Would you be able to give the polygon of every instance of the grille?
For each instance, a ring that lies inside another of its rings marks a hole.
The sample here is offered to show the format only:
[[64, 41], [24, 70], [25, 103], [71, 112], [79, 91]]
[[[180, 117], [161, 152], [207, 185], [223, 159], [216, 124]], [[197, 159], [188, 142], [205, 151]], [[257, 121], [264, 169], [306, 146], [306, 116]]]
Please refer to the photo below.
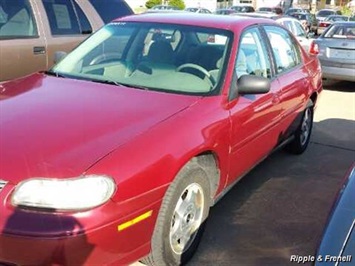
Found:
[[3, 180], [0, 180], [0, 192], [6, 184], [7, 182]]

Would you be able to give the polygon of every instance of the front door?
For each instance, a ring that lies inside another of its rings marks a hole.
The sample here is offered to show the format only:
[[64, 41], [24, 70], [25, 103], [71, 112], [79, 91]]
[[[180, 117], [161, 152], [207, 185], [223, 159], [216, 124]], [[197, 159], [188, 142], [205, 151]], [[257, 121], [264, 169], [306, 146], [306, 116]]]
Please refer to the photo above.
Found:
[[278, 81], [272, 77], [270, 58], [265, 44], [262, 40], [262, 36], [258, 27], [253, 27], [248, 29], [242, 34], [235, 65], [235, 70], [237, 78], [243, 75], [257, 75], [270, 79], [271, 83], [271, 88], [269, 92], [265, 94], [245, 95], [240, 95], [234, 100], [230, 111], [230, 115], [232, 126], [231, 132], [230, 165], [229, 170], [230, 175], [226, 185], [231, 184], [238, 177], [242, 175], [255, 165], [269, 153], [278, 144], [279, 134], [280, 107], [278, 97], [279, 85]]

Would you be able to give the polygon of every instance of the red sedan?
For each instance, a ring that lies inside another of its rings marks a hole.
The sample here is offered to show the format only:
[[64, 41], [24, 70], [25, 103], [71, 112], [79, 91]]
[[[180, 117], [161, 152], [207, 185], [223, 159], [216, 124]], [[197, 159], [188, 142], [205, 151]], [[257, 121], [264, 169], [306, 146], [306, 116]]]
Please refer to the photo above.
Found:
[[141, 260], [149, 264], [179, 265], [189, 260], [198, 246], [210, 208], [246, 173], [277, 148], [285, 147], [292, 153], [300, 154], [307, 148], [312, 130], [313, 112], [322, 88], [320, 66], [317, 58], [309, 56], [286, 29], [269, 20], [223, 16], [168, 13], [137, 15], [116, 20], [95, 33], [49, 71], [0, 84], [0, 264], [11, 265], [83, 265], [119, 265]]

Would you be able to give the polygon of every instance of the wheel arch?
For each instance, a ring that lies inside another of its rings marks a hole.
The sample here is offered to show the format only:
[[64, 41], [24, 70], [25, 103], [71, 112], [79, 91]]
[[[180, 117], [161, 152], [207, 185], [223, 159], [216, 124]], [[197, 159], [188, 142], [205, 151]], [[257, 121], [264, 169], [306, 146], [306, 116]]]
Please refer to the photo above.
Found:
[[181, 167], [176, 176], [191, 164], [197, 164], [205, 171], [208, 178], [208, 181], [210, 185], [210, 200], [209, 205], [212, 206], [214, 198], [215, 198], [221, 180], [219, 159], [218, 155], [214, 152], [210, 150], [207, 150], [195, 155], [192, 157]]
[[211, 206], [216, 195], [218, 188], [219, 187], [221, 178], [220, 177], [220, 173], [219, 162], [217, 154], [211, 151], [206, 151], [194, 157], [193, 159], [197, 161], [200, 166], [206, 171], [209, 180], [210, 186], [211, 200], [210, 204]]

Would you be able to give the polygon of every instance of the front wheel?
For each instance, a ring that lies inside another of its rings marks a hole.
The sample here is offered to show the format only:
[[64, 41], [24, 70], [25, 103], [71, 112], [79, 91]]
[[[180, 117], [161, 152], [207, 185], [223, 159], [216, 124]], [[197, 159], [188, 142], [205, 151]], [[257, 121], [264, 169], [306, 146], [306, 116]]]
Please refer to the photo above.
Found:
[[287, 147], [286, 147], [288, 151], [294, 154], [299, 154], [303, 153], [306, 149], [309, 143], [311, 135], [313, 124], [313, 105], [312, 105], [308, 107], [307, 107], [303, 114], [301, 122], [296, 131], [294, 135], [294, 139], [289, 143]]
[[191, 162], [183, 168], [169, 188], [164, 197], [157, 221], [152, 240], [151, 253], [141, 262], [151, 265], [181, 265], [186, 263], [193, 255], [197, 248], [203, 233], [210, 206], [210, 192], [208, 178], [204, 169], [195, 162]]

